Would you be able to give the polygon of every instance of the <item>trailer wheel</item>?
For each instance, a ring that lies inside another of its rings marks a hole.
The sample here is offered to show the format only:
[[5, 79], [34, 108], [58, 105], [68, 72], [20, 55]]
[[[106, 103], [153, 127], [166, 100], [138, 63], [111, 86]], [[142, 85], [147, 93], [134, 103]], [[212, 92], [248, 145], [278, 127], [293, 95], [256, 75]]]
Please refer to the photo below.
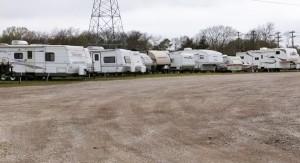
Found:
[[2, 74], [0, 78], [2, 81], [6, 80], [6, 75], [4, 74]]
[[11, 76], [8, 78], [12, 81], [15, 81], [16, 79], [16, 77], [15, 76]]

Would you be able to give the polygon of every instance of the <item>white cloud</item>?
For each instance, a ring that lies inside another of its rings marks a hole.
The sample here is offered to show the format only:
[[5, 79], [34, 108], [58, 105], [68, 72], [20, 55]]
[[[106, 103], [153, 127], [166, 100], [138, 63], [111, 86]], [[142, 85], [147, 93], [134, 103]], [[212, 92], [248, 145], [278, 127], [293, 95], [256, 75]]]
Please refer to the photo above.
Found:
[[[300, 23], [297, 18], [300, 13], [299, 6], [295, 6], [272, 4], [259, 2], [248, 0], [192, 0], [119, 0], [120, 9], [123, 20], [124, 29], [127, 31], [134, 30], [139, 30], [150, 34], [161, 35], [164, 37], [178, 37], [182, 35], [194, 36], [202, 29], [216, 25], [226, 25], [231, 26], [240, 31], [245, 33], [258, 26], [270, 22], [274, 22], [278, 30], [282, 32], [293, 30], [300, 32]], [[10, 26], [25, 26], [32, 30], [43, 31], [50, 31], [56, 28], [63, 28], [74, 27], [83, 30], [88, 30], [90, 16], [92, 8], [93, 0], [28, 0], [24, 1], [16, 0], [0, 0], [0, 31]], [[295, 0], [277, 0], [278, 2], [291, 3], [300, 3]]]

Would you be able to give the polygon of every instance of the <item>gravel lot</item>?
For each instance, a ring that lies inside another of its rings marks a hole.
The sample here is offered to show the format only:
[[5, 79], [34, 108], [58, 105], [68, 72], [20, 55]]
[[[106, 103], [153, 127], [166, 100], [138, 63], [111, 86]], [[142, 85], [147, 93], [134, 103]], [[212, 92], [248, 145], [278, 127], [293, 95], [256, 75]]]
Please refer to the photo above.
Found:
[[75, 163], [114, 162], [196, 162], [290, 162], [300, 162], [300, 73], [260, 73], [258, 74], [209, 75], [202, 76], [111, 81], [88, 82], [61, 86], [0, 88], [0, 162], [38, 163], [43, 162], [51, 163], [70, 162]]

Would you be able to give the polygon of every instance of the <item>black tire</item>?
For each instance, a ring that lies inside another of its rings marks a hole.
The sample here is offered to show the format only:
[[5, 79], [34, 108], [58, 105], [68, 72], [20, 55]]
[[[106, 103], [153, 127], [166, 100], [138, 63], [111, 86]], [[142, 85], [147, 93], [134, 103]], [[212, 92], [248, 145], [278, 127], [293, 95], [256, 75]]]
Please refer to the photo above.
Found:
[[6, 79], [6, 75], [5, 74], [1, 74], [0, 79], [0, 80], [5, 81]]

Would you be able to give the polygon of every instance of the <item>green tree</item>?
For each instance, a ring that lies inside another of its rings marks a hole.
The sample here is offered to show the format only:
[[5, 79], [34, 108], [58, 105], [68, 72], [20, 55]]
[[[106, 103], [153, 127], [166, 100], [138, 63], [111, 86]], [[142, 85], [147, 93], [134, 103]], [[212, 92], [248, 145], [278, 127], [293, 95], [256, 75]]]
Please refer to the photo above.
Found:
[[126, 41], [127, 49], [137, 51], [147, 51], [152, 48], [152, 44], [150, 42], [151, 37], [146, 33], [142, 33], [138, 31], [132, 31], [127, 34]]
[[195, 49], [208, 49], [209, 47], [209, 46], [206, 39], [204, 35], [203, 35], [198, 42], [197, 44], [196, 42]]
[[169, 39], [166, 39], [162, 40], [156, 47], [155, 45], [153, 49], [156, 50], [166, 50], [172, 46], [171, 41]]
[[184, 50], [186, 48], [195, 48], [196, 45], [195, 44], [193, 39], [188, 37], [189, 36], [183, 36], [179, 38], [180, 42], [180, 46], [179, 50]]

